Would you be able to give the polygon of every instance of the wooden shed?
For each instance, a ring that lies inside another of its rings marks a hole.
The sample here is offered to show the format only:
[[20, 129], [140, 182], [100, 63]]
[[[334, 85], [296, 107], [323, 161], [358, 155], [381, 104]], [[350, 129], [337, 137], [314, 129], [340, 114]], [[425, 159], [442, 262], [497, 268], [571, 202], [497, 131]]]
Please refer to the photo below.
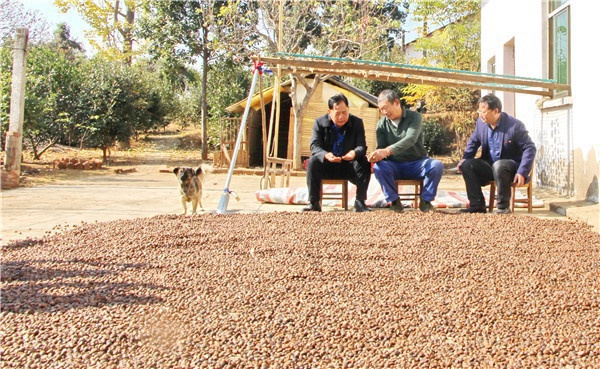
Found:
[[[350, 113], [364, 119], [367, 144], [369, 152], [376, 148], [376, 124], [380, 116], [377, 105], [377, 97], [344, 82], [338, 77], [331, 77], [320, 84], [313, 95], [306, 110], [301, 129], [301, 154], [302, 158], [310, 156], [310, 139], [314, 122], [317, 117], [327, 113], [328, 108], [327, 103], [328, 99], [335, 94], [342, 93], [348, 98], [349, 102]], [[293, 109], [291, 109], [291, 81], [281, 83], [280, 92], [280, 98], [281, 104], [279, 128], [274, 145], [277, 149], [276, 157], [292, 160], [293, 155], [294, 129]], [[251, 108], [248, 118], [244, 141], [247, 142], [249, 158], [249, 166], [263, 166], [263, 137], [260, 93], [256, 93], [250, 100]], [[268, 127], [271, 116], [271, 107], [275, 88], [263, 89], [263, 99], [265, 107], [265, 120]], [[248, 99], [245, 99], [230, 106], [226, 110], [235, 113], [243, 113]], [[302, 85], [298, 85], [298, 100], [302, 100], [306, 93]], [[307, 82], [311, 82], [311, 78], [306, 78]]]

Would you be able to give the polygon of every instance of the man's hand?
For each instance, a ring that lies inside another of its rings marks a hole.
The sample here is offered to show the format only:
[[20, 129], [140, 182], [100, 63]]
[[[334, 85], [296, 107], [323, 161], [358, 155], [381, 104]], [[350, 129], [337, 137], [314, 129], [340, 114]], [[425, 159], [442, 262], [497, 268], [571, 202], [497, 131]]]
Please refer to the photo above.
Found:
[[343, 158], [335, 156], [333, 153], [330, 152], [325, 155], [325, 159], [331, 162], [335, 163], [339, 163], [343, 160], [341, 159]]
[[354, 150], [350, 150], [350, 151], [340, 158], [345, 161], [350, 161], [354, 160], [356, 156], [356, 152]]
[[519, 186], [523, 186], [525, 183], [525, 178], [524, 176], [520, 174], [516, 174], [514, 178], [514, 179], [513, 183], [515, 183]]
[[457, 166], [458, 173], [462, 173], [462, 164], [464, 163], [465, 159], [461, 159], [463, 160], [460, 160]]
[[377, 162], [382, 160], [391, 155], [391, 150], [390, 150], [386, 148], [384, 149], [378, 149], [372, 152], [367, 158], [369, 162]]

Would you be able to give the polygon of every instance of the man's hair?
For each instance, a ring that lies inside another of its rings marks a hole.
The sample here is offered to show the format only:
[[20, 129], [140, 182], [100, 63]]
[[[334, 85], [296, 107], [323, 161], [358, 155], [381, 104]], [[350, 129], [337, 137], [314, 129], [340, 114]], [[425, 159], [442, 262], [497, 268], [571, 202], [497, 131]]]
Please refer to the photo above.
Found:
[[501, 101], [498, 97], [491, 93], [481, 97], [478, 101], [478, 103], [485, 103], [488, 105], [488, 109], [491, 110], [498, 109], [498, 112], [502, 112], [502, 105]]
[[328, 100], [328, 105], [329, 109], [333, 109], [334, 105], [341, 103], [339, 102], [344, 102], [348, 108], [349, 106], [349, 105], [347, 97], [343, 94], [340, 93], [333, 96]]
[[400, 98], [397, 92], [393, 90], [387, 89], [382, 91], [381, 91], [379, 95], [378, 96], [378, 103], [381, 102], [387, 101], [391, 103], [395, 103], [395, 100], [400, 100]]

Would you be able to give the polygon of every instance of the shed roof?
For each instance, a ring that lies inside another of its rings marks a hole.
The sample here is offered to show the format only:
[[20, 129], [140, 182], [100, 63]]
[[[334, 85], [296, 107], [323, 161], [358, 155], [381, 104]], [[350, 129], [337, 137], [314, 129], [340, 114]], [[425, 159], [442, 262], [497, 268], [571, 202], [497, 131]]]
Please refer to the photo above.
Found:
[[[338, 76], [333, 76], [326, 79], [324, 82], [329, 83], [345, 91], [340, 91], [346, 94], [349, 99], [352, 99], [354, 94], [359, 99], [366, 101], [371, 107], [377, 107], [377, 97], [367, 92], [345, 82]], [[234, 113], [240, 113], [244, 111], [248, 98], [246, 98], [229, 106], [225, 110]], [[272, 101], [275, 87], [270, 87], [263, 90], [263, 98], [265, 105]], [[260, 91], [252, 96], [250, 100], [250, 107], [256, 110], [260, 109]], [[290, 92], [291, 81], [289, 79], [288, 81], [281, 83], [280, 92]]]
[[441, 68], [363, 60], [357, 60], [284, 53], [277, 53], [275, 57], [260, 57], [261, 61], [269, 65], [280, 66], [282, 70], [289, 73], [335, 75], [386, 81], [406, 83], [493, 90], [552, 97], [557, 92], [566, 90], [570, 92], [570, 85], [559, 84], [556, 80], [525, 77]]

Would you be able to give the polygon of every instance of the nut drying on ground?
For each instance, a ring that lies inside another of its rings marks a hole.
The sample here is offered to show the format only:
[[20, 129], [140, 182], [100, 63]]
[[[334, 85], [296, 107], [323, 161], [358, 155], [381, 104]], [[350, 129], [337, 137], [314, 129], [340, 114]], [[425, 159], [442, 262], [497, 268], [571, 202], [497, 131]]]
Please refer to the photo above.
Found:
[[403, 214], [380, 211], [368, 213], [336, 212], [319, 213], [205, 214], [196, 217], [168, 216], [88, 224], [42, 239], [16, 242], [2, 247], [1, 343], [2, 355], [0, 367], [107, 368], [224, 368], [411, 367], [545, 367], [600, 367], [600, 235], [581, 223], [513, 216], [426, 214], [415, 212]]

